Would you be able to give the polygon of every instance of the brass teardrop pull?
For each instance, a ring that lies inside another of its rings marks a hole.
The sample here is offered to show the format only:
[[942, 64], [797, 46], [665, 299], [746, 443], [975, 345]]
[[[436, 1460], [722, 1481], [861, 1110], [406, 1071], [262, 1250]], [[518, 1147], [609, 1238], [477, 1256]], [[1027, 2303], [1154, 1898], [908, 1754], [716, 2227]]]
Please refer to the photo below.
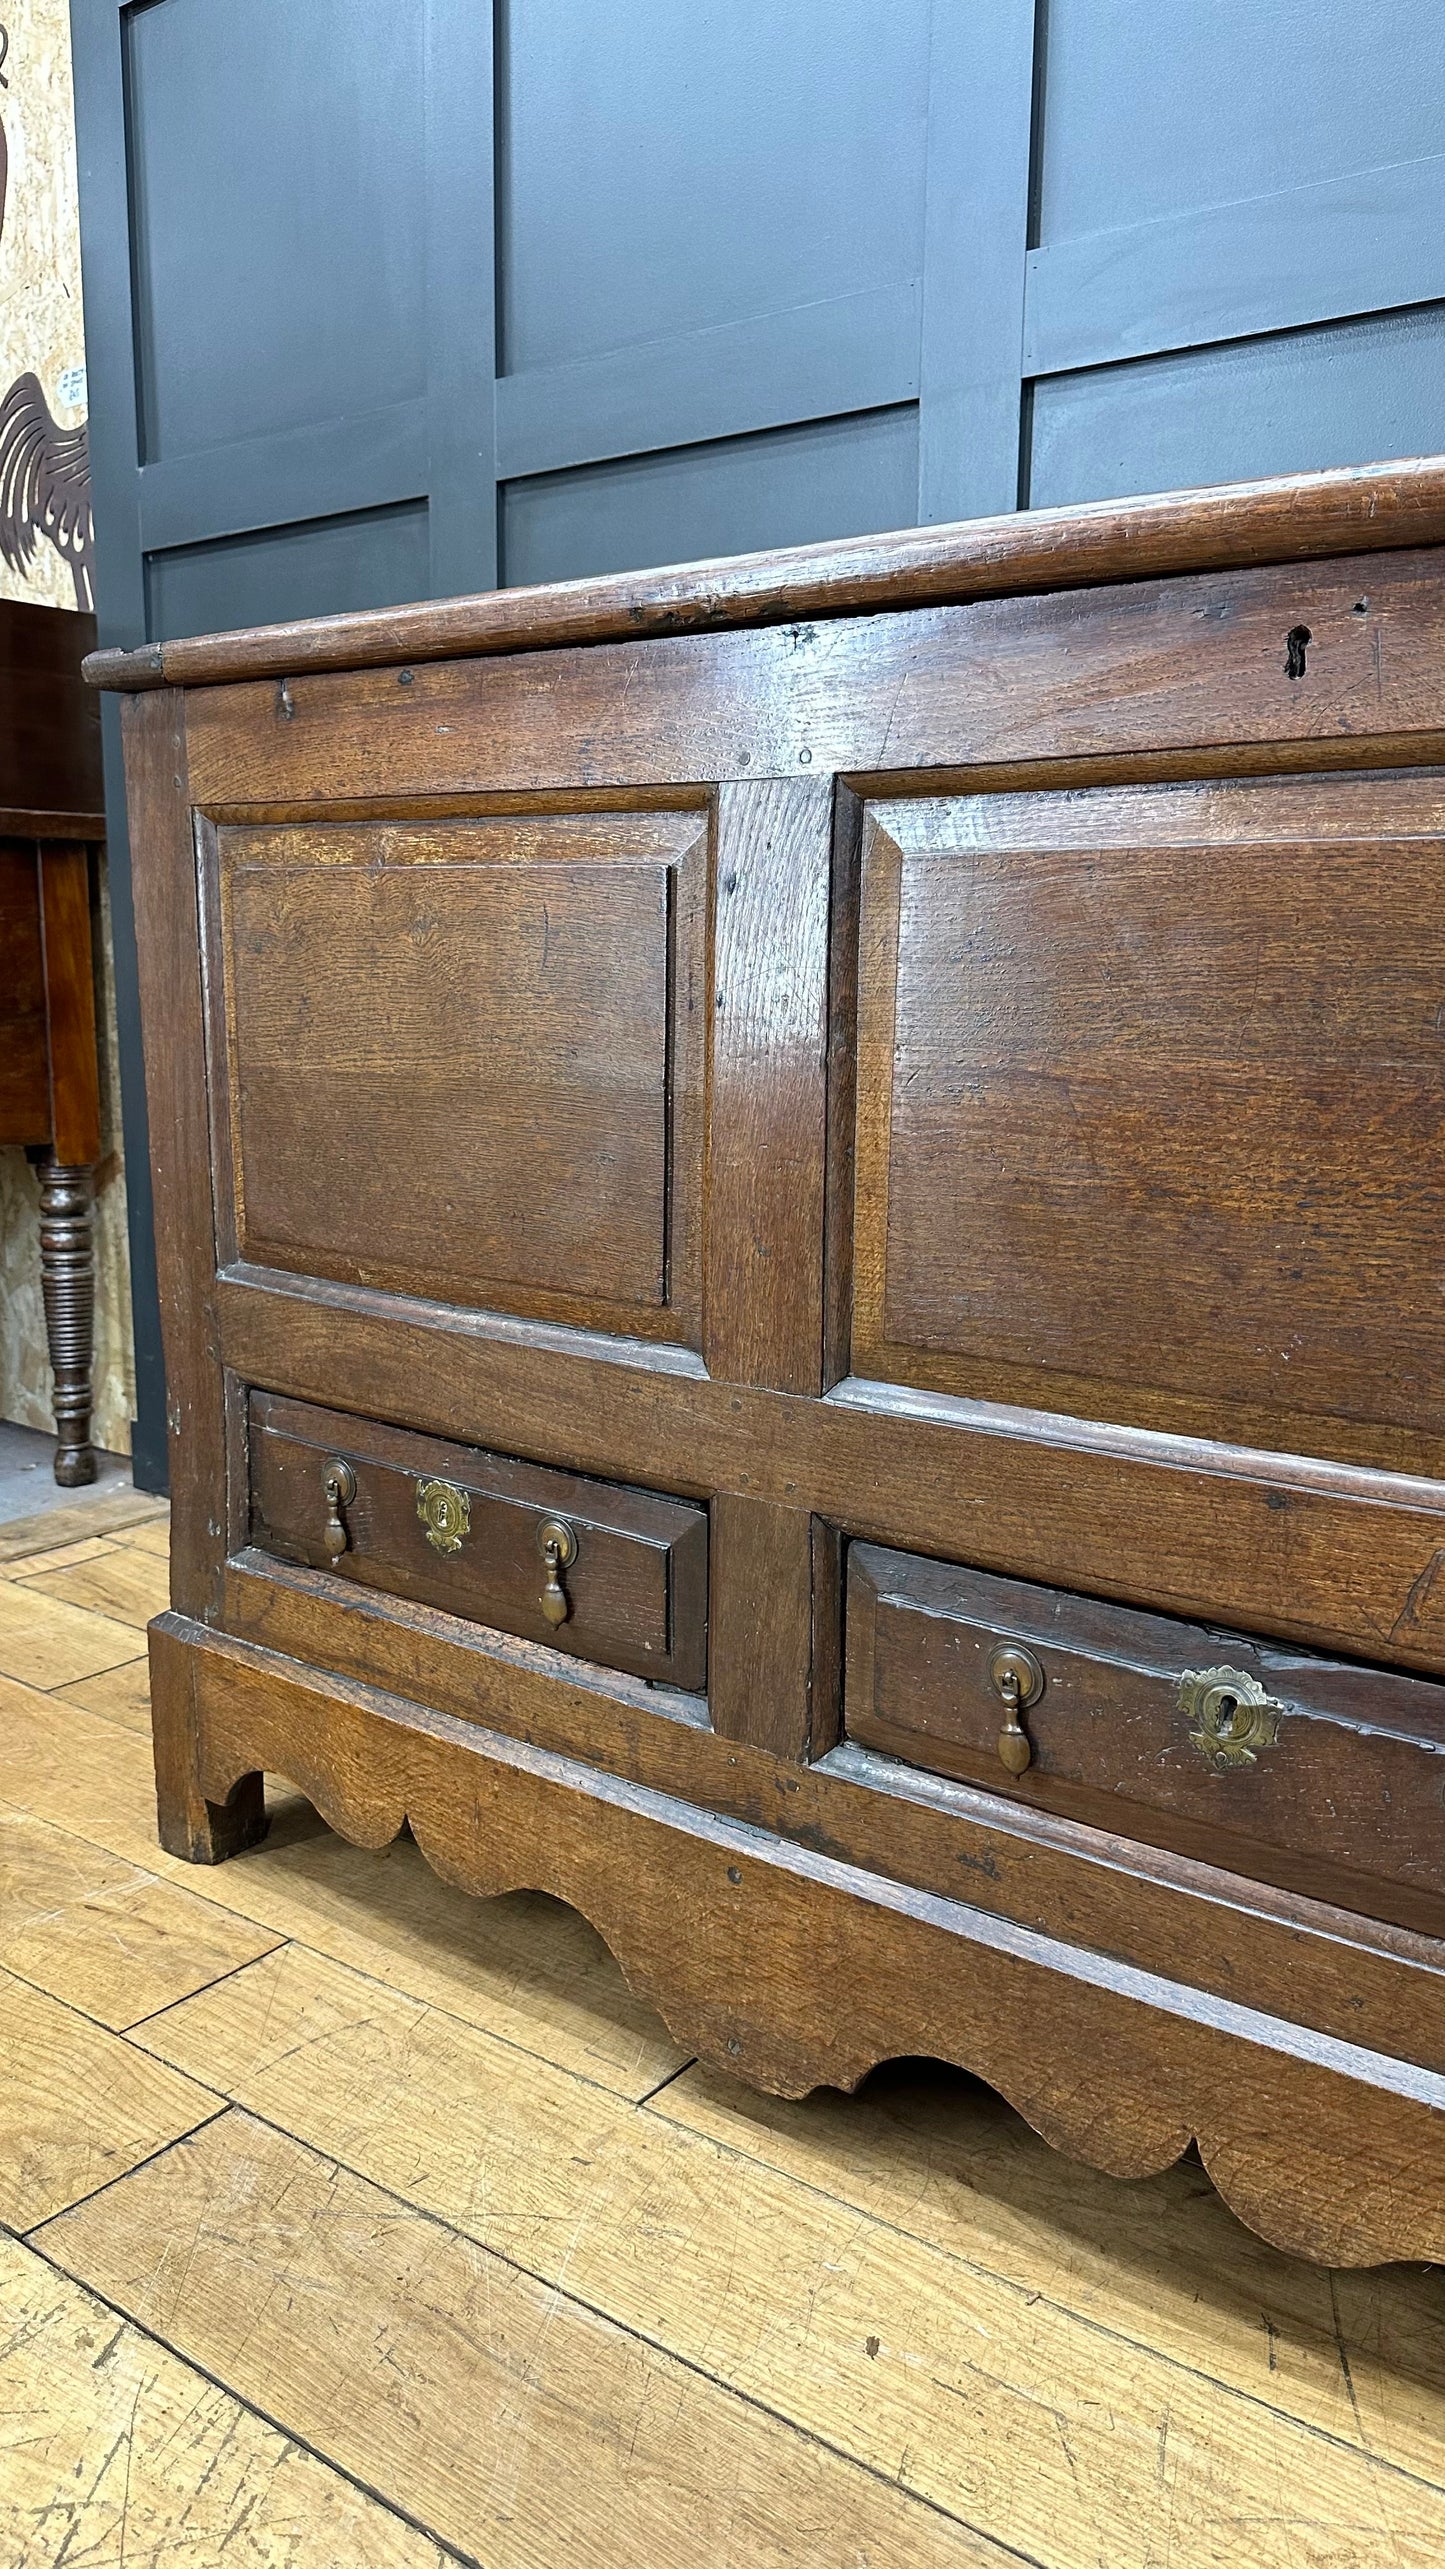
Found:
[[325, 1466], [323, 1472], [323, 1491], [327, 1506], [327, 1514], [323, 1532], [324, 1547], [331, 1561], [337, 1563], [348, 1548], [349, 1536], [341, 1512], [356, 1496], [356, 1480], [354, 1471], [347, 1461], [333, 1458]]
[[1043, 1694], [1044, 1671], [1033, 1653], [1018, 1643], [996, 1647], [989, 1659], [987, 1674], [1004, 1707], [1004, 1719], [996, 1743], [999, 1759], [1012, 1775], [1022, 1776], [1032, 1761], [1032, 1746], [1019, 1718], [1021, 1711]]
[[575, 1560], [578, 1548], [577, 1532], [568, 1521], [559, 1517], [548, 1517], [538, 1526], [537, 1543], [547, 1573], [541, 1600], [542, 1613], [550, 1625], [559, 1626], [566, 1620], [570, 1610], [570, 1604], [559, 1574]]

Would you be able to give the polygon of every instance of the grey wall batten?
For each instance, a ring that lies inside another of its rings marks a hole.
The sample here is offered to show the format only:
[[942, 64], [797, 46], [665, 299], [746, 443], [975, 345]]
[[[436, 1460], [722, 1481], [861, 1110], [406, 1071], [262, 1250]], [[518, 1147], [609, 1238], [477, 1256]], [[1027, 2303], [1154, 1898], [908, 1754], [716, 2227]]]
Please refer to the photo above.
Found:
[[[916, 523], [1445, 446], [1445, 18], [1433, 0], [1373, 0], [1367, 52], [1348, 0], [818, 0], [636, 0], [621, 12], [536, 0], [72, 0], [101, 638], [108, 644]], [[105, 716], [140, 1395], [137, 1478], [161, 1486], [167, 1450], [116, 718]]]

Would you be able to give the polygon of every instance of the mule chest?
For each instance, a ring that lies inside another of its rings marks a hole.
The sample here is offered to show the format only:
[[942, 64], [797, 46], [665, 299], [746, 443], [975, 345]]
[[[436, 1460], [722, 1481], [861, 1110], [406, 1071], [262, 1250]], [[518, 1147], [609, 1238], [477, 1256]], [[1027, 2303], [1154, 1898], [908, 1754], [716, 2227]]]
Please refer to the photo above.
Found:
[[936, 2054], [981, 2075], [1059, 2147], [1126, 2176], [1160, 2168], [1194, 2140], [1228, 2202], [1276, 2243], [1338, 2263], [1445, 2255], [1445, 466], [1433, 460], [832, 545], [98, 655], [89, 670], [124, 702], [173, 1456], [173, 1605], [151, 1634], [161, 1839], [212, 1862], [262, 1833], [262, 1770], [288, 1775], [348, 1838], [380, 1846], [407, 1821], [441, 1873], [482, 1893], [537, 1886], [584, 1910], [684, 2045], [766, 2089], [850, 2086], [887, 2055]]

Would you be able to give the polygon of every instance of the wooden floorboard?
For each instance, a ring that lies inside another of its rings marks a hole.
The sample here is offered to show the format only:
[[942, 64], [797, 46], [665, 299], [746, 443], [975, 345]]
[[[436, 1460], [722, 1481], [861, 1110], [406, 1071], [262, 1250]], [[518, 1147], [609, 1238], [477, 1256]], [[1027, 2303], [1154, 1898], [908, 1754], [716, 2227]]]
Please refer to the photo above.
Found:
[[1432, 2569], [1445, 2555], [1445, 2297], [1435, 2272], [1333, 2275], [1276, 2254], [1233, 2221], [1194, 2162], [1127, 2188], [1053, 2156], [996, 2097], [936, 2065], [893, 2064], [854, 2098], [765, 2101], [686, 2061], [581, 1918], [534, 1894], [478, 1904], [438, 1883], [407, 1837], [378, 1856], [344, 1846], [279, 1778], [268, 1842], [216, 1871], [180, 1866], [156, 1846], [140, 1623], [164, 1599], [163, 1521], [151, 1507], [104, 1523], [36, 1519], [20, 1547], [0, 1545], [0, 2220], [29, 2240], [0, 2246], [0, 2558], [25, 2563], [423, 2564], [448, 2556], [497, 2568], [892, 2569], [1024, 2559], [1042, 2569]]
[[930, 2569], [945, 2562], [1002, 2568], [1001, 2552], [594, 2313], [281, 2133], [234, 2113], [36, 2237], [41, 2250], [253, 2402], [281, 2415], [342, 2468], [385, 2488], [447, 2540], [500, 2569], [601, 2557], [669, 2569]]
[[268, 2425], [22, 2245], [0, 2239], [0, 2554], [11, 2569], [213, 2569], [438, 2569], [445, 2557], [436, 2544], [300, 2448], [292, 2434]]
[[108, 2028], [122, 2031], [272, 1949], [276, 1935], [241, 1921], [181, 1889], [30, 1816], [16, 1816], [0, 1832], [0, 1966]]

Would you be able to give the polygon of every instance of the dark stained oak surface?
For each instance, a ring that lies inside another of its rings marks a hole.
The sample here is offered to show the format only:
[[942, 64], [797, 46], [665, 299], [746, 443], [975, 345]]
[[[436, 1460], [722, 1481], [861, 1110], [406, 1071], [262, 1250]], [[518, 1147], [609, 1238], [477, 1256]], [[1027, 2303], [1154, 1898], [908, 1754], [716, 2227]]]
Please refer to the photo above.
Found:
[[90, 614], [12, 599], [0, 599], [0, 831], [34, 836], [99, 840], [104, 834], [104, 794], [101, 767], [101, 738], [95, 699], [82, 679], [82, 660], [95, 644], [95, 618]]
[[[295, 678], [259, 681], [199, 688], [186, 700], [193, 792], [208, 809], [335, 806], [353, 800], [692, 787], [708, 781], [835, 772], [862, 778], [966, 768], [970, 783], [1013, 781], [998, 770], [1041, 761], [1073, 761], [1104, 782], [1122, 759], [1184, 752], [1280, 761], [1386, 765], [1440, 755], [1445, 736], [1445, 610], [1434, 555], [1402, 551], [1320, 563], [1134, 581], [1052, 597], [1024, 596], [710, 635], [696, 634]], [[1303, 679], [1289, 676], [1288, 634], [1302, 624], [1312, 633]]]
[[1439, 1210], [1445, 1177], [1445, 924], [1438, 897], [1445, 852], [1445, 778], [1427, 773], [898, 802], [874, 808], [865, 843], [859, 1047], [854, 1367], [945, 1390], [1331, 1452], [1338, 1418], [1439, 1439], [1445, 1427]]
[[697, 1337], [705, 816], [648, 812], [218, 833], [235, 1232], [244, 1255], [307, 1272], [693, 1340]]
[[0, 841], [0, 952], [5, 962], [0, 978], [0, 1141], [11, 1143], [40, 1142], [48, 1137], [50, 1109], [47, 1061], [45, 983], [36, 849], [32, 843]]
[[[1442, 983], [1436, 892], [1445, 830], [1445, 463], [1430, 462], [397, 612], [159, 651], [114, 673], [147, 688], [127, 706], [175, 1430], [174, 1617], [155, 1634], [159, 1819], [168, 1847], [216, 1862], [262, 1829], [261, 1769], [289, 1772], [344, 1831], [379, 1845], [403, 1823], [453, 1881], [550, 1889], [596, 1918], [683, 2042], [758, 2083], [793, 2092], [902, 2050], [935, 2050], [995, 2082], [1061, 2145], [1130, 2173], [1198, 2144], [1246, 2218], [1317, 2256], [1438, 2255], [1445, 2050], [1440, 1687], [1445, 1671], [1445, 1422], [1436, 1354]], [[1228, 1771], [1178, 1734], [1182, 1679], [1231, 1653], [1278, 1697], [1278, 1731]], [[1017, 1781], [969, 1652], [1024, 1617], [1049, 1674]], [[538, 1617], [537, 1510], [575, 1516], [583, 1541], [561, 1638]], [[467, 1491], [480, 1542], [437, 1557], [415, 1511], [424, 1472]], [[357, 1474], [339, 1561], [325, 1543], [324, 1469], [334, 1450]]]
[[[619, 1488], [253, 1393], [250, 1401], [251, 1541], [264, 1551], [684, 1690], [701, 1688], [707, 1668], [707, 1522], [700, 1508], [640, 1491]], [[539, 1531], [553, 1517], [563, 1517], [576, 1539], [576, 1557], [559, 1571], [569, 1611], [555, 1626], [542, 1610], [547, 1571], [538, 1546]], [[418, 1508], [418, 1493], [437, 1480], [466, 1496], [468, 1522], [451, 1549], [438, 1549]], [[339, 1506], [347, 1547], [334, 1556], [324, 1540], [330, 1512], [323, 1476], [337, 1458], [350, 1464], [356, 1488]]]
[[[849, 1550], [846, 1734], [863, 1745], [1013, 1797], [1385, 1916], [1438, 1936], [1445, 1927], [1445, 1686], [1284, 1651], [1217, 1629], [1205, 1629], [860, 1544]], [[1275, 1738], [1235, 1764], [1218, 1765], [1196, 1742], [1196, 1725], [1180, 1699], [1181, 1678], [1217, 1667], [1252, 1676], [1279, 1707]], [[1005, 1707], [988, 1673], [992, 1653], [1018, 1639], [1032, 1647], [1043, 1675], [1042, 1692], [1018, 1716], [1032, 1751], [1026, 1771], [1014, 1778], [997, 1753]]]

